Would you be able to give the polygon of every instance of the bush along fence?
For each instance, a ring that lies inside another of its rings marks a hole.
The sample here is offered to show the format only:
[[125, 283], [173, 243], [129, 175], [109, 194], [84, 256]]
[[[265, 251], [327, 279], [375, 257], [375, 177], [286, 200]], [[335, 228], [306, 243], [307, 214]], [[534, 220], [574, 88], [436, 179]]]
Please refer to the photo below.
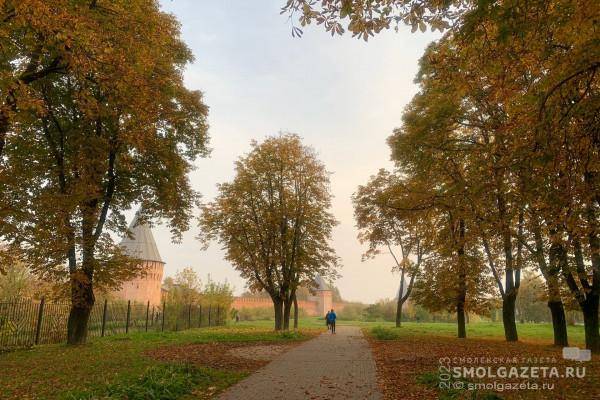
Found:
[[[88, 325], [88, 337], [101, 337], [132, 332], [165, 331], [174, 331], [210, 326], [225, 325], [227, 310], [223, 305], [203, 304], [184, 305], [164, 303], [158, 306], [128, 302], [109, 302], [105, 301], [94, 304]], [[67, 334], [67, 324], [70, 308], [70, 303], [47, 302], [43, 298], [39, 301], [23, 300], [7, 302], [0, 302], [0, 350], [7, 350], [28, 347], [35, 345], [66, 342]]]

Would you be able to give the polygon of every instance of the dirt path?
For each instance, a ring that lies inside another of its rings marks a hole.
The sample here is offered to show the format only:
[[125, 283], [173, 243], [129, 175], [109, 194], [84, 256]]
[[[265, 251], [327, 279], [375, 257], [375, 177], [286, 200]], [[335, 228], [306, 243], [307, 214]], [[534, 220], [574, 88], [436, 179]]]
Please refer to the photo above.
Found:
[[376, 369], [370, 349], [359, 328], [351, 326], [339, 326], [335, 335], [325, 333], [279, 356], [266, 366], [249, 377], [230, 388], [219, 397], [220, 400], [266, 400], [275, 399], [298, 400], [310, 399], [314, 400], [357, 399], [380, 400], [381, 396], [378, 390], [376, 380]]

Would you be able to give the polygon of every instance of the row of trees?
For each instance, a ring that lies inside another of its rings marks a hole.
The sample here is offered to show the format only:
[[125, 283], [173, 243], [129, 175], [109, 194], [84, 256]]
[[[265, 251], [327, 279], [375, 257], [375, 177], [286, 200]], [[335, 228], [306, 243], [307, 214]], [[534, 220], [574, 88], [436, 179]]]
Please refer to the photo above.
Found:
[[160, 11], [158, 3], [150, 0], [1, 0], [0, 8], [0, 240], [9, 245], [1, 251], [12, 256], [16, 255], [42, 279], [69, 283], [71, 306], [68, 324], [68, 343], [85, 343], [89, 316], [95, 300], [94, 289], [115, 287], [139, 271], [137, 260], [126, 257], [112, 238], [126, 233], [127, 227], [123, 212], [138, 204], [143, 209], [142, 222], [160, 217], [167, 220], [175, 239], [187, 229], [197, 195], [190, 186], [187, 175], [195, 158], [207, 155], [207, 108], [199, 92], [187, 90], [183, 83], [183, 69], [194, 57], [181, 39], [179, 25], [172, 15]]
[[233, 301], [233, 290], [230, 284], [226, 282], [221, 283], [213, 281], [209, 275], [204, 284], [197, 272], [192, 267], [187, 267], [178, 272], [174, 277], [169, 277], [165, 278], [162, 287], [166, 291], [163, 300], [170, 304], [189, 305], [199, 305], [203, 304], [218, 305], [222, 307], [226, 310], [230, 307]]
[[459, 337], [465, 337], [464, 319], [465, 310], [476, 311], [489, 297], [491, 284], [501, 300], [506, 340], [518, 340], [514, 309], [524, 268], [536, 268], [545, 280], [556, 345], [568, 344], [563, 302], [573, 297], [584, 315], [586, 347], [600, 353], [598, 318], [600, 291], [600, 127], [598, 71], [600, 67], [600, 35], [596, 26], [600, 13], [600, 3], [588, 0], [498, 1], [404, 1], [367, 2], [350, 0], [323, 1], [289, 0], [283, 10], [298, 16], [301, 26], [315, 22], [334, 34], [347, 30], [365, 39], [395, 24], [408, 23], [414, 29], [445, 29], [444, 37], [429, 47], [422, 58], [416, 81], [421, 89], [404, 111], [402, 126], [388, 139], [397, 168], [392, 172], [382, 171], [355, 195], [357, 220], [364, 239], [376, 246], [398, 244], [402, 253], [396, 267], [423, 271], [426, 281], [419, 292], [422, 302], [438, 297], [457, 312]]

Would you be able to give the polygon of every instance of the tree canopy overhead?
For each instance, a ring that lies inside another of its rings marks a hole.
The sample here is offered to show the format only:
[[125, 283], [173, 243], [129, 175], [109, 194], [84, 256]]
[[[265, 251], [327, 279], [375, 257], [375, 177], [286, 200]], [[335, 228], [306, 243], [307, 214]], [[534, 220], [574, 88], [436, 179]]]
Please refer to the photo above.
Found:
[[[288, 15], [303, 27], [312, 23], [322, 25], [332, 36], [342, 34], [347, 30], [354, 36], [365, 40], [384, 30], [397, 27], [401, 24], [411, 25], [413, 33], [417, 30], [425, 31], [428, 25], [434, 30], [443, 30], [453, 25], [463, 13], [478, 6], [483, 6], [485, 2], [479, 2], [455, 0], [377, 0], [373, 1], [357, 0], [287, 0], [280, 12]], [[299, 27], [293, 26], [293, 35], [304, 33]]]

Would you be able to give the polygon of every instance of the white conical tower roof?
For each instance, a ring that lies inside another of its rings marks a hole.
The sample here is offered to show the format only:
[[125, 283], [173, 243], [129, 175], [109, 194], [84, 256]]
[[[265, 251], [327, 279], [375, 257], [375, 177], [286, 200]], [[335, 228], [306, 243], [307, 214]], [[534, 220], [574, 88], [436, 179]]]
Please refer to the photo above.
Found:
[[317, 290], [320, 291], [324, 291], [331, 290], [331, 288], [325, 281], [322, 276], [318, 275], [316, 275], [314, 281], [317, 287], [316, 291]]
[[139, 211], [135, 216], [128, 229], [133, 236], [130, 238], [126, 236], [122, 241], [120, 245], [128, 255], [145, 261], [152, 261], [163, 262], [157, 247], [150, 227], [145, 223], [138, 223]]

